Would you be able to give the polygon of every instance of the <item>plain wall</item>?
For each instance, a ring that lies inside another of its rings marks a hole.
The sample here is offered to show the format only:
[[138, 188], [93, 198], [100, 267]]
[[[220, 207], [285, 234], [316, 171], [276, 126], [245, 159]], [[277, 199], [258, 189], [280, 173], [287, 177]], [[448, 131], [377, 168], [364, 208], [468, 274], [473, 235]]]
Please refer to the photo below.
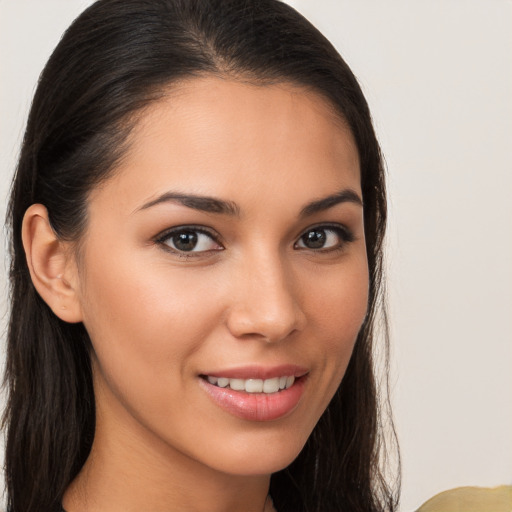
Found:
[[[289, 0], [330, 38], [358, 77], [369, 102], [387, 162], [389, 180], [390, 220], [388, 244], [389, 288], [393, 353], [392, 392], [403, 461], [403, 511], [412, 510], [434, 494], [455, 486], [512, 484], [512, 115], [512, 2], [499, 0]], [[78, 13], [91, 2], [83, 0], [0, 0], [0, 195], [5, 200], [37, 77], [60, 35]], [[0, 267], [1, 311], [5, 320], [6, 257], [4, 250]]]

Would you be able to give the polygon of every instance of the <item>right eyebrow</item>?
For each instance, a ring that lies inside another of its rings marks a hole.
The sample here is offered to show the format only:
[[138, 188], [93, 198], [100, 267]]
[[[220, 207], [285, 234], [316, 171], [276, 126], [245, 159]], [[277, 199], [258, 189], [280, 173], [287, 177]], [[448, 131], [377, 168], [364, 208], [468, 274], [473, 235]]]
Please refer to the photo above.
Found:
[[139, 211], [147, 209], [159, 204], [168, 202], [180, 204], [189, 208], [210, 213], [227, 215], [232, 216], [240, 216], [240, 209], [238, 205], [232, 201], [228, 201], [213, 197], [207, 196], [179, 193], [170, 191], [165, 193], [150, 201], [144, 204], [135, 211]]

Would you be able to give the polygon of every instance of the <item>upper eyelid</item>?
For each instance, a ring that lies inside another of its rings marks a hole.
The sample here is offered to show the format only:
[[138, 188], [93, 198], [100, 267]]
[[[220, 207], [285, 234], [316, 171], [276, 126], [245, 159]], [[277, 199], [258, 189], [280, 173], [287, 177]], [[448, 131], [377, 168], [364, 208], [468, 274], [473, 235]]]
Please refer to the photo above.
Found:
[[353, 230], [349, 228], [349, 227], [342, 223], [330, 222], [324, 223], [319, 223], [309, 226], [301, 231], [297, 238], [298, 241], [301, 237], [309, 231], [316, 229], [323, 229], [327, 230], [329, 229], [342, 231], [349, 235], [353, 235]]

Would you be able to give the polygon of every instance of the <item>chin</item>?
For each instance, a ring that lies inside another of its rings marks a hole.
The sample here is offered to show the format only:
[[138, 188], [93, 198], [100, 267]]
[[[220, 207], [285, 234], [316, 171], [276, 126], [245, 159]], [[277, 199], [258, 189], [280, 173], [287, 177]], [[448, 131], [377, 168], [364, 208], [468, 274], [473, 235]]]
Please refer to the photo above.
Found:
[[285, 439], [281, 439], [277, 441], [253, 442], [248, 441], [244, 446], [236, 447], [230, 447], [229, 453], [226, 449], [223, 454], [219, 454], [215, 457], [217, 462], [215, 465], [216, 469], [225, 473], [242, 476], [247, 476], [268, 475], [280, 471], [288, 466], [294, 461], [301, 451], [307, 439], [307, 436], [295, 440], [290, 439], [291, 435], [285, 435]]

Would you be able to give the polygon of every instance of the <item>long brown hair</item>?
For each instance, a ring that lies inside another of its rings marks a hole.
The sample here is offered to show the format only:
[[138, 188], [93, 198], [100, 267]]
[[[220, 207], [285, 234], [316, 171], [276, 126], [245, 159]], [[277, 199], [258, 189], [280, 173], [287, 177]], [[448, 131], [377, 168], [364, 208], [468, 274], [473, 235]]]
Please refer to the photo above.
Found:
[[349, 126], [356, 141], [360, 157], [365, 229], [370, 276], [368, 312], [343, 381], [298, 458], [288, 467], [272, 476], [270, 491], [279, 512], [393, 511], [398, 499], [383, 478], [380, 457], [382, 453], [382, 425], [373, 358], [376, 320], [382, 317], [382, 255], [386, 216], [386, 196], [382, 158], [365, 99], [351, 70], [330, 43], [308, 21], [287, 5], [276, 0], [99, 0], [78, 17], [64, 35], [42, 73], [32, 106], [14, 180], [7, 218], [11, 236], [11, 304], [5, 380], [8, 390], [8, 403], [4, 418], [7, 435], [5, 471], [9, 512], [55, 512], [65, 490], [84, 464], [94, 438], [95, 406], [89, 354], [92, 346], [83, 324], [67, 324], [56, 317], [35, 291], [28, 271], [21, 240], [21, 222], [26, 209], [35, 202], [46, 205], [52, 227], [61, 239], [78, 240], [87, 225], [87, 193], [110, 173], [122, 156], [138, 111], [159, 97], [159, 92], [184, 78], [212, 74], [259, 83], [292, 82], [306, 87], [325, 97]]

